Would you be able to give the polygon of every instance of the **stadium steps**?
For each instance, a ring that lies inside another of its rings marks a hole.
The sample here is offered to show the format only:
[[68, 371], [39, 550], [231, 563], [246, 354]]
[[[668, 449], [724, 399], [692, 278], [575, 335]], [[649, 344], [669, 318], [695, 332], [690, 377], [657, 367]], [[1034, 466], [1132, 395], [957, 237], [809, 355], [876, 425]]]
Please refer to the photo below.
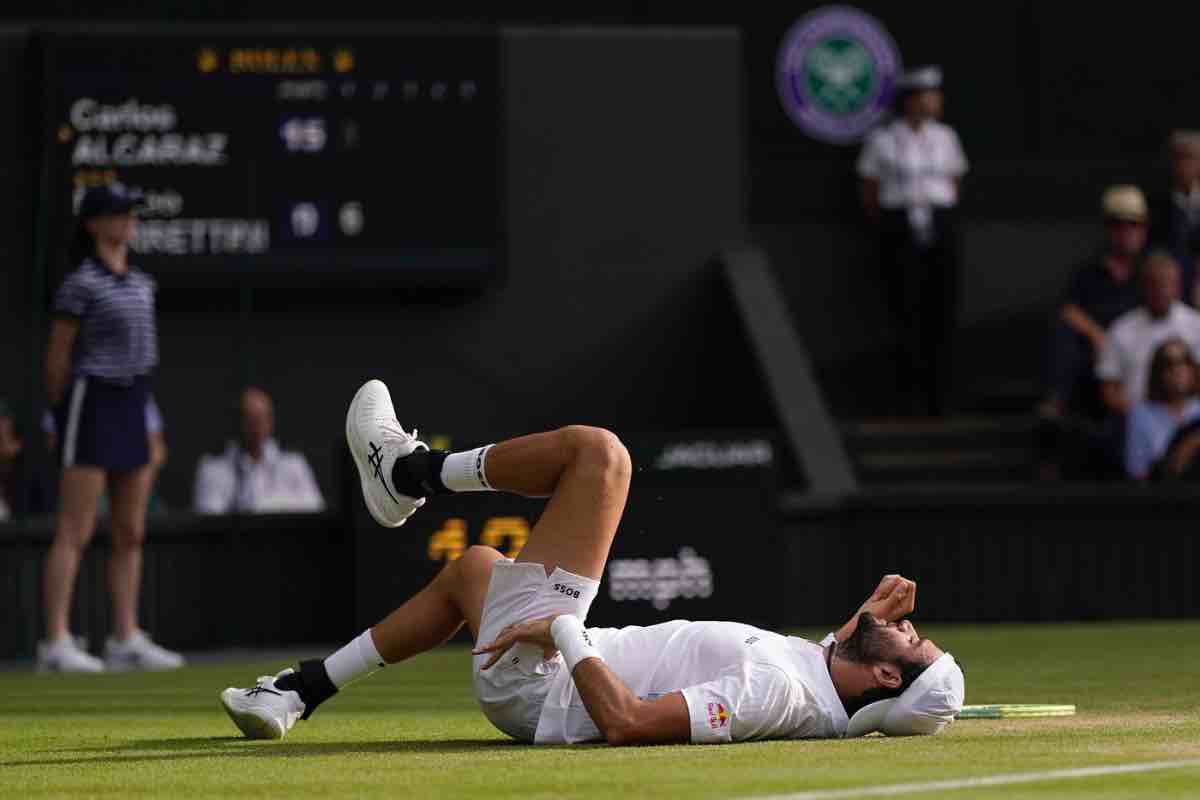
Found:
[[861, 483], [873, 486], [920, 482], [987, 483], [1029, 481], [1036, 472], [1034, 438], [1036, 418], [1029, 416], [995, 416], [991, 417], [960, 417], [941, 419], [891, 419], [850, 421], [842, 424], [841, 432]]

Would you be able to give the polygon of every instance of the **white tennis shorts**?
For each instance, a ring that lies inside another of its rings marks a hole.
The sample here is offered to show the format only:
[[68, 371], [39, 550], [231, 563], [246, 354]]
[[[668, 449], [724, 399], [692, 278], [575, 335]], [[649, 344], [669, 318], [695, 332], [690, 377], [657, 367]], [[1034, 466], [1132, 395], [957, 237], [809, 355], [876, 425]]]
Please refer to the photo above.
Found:
[[[584, 621], [599, 588], [599, 581], [557, 568], [547, 577], [543, 564], [500, 559], [495, 562], [482, 614], [477, 645], [492, 643], [505, 627], [516, 623], [557, 614], [571, 614]], [[565, 664], [560, 653], [548, 660], [539, 646], [519, 643], [508, 650], [498, 662], [485, 672], [480, 668], [492, 654], [476, 655], [473, 660], [474, 685], [483, 713], [499, 730], [520, 741], [534, 743], [539, 718], [547, 695]]]

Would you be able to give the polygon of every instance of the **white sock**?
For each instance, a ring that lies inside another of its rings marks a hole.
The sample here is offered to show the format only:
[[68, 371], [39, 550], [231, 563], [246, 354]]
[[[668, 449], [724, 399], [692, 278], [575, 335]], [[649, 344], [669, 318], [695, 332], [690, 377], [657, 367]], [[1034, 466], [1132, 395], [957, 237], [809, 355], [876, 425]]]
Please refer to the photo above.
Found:
[[490, 444], [473, 450], [452, 453], [446, 456], [442, 466], [440, 477], [446, 488], [454, 492], [491, 491], [492, 489], [486, 478], [484, 465], [487, 453], [493, 445]]
[[324, 660], [324, 665], [332, 683], [339, 689], [350, 682], [371, 674], [386, 665], [375, 646], [369, 629]]

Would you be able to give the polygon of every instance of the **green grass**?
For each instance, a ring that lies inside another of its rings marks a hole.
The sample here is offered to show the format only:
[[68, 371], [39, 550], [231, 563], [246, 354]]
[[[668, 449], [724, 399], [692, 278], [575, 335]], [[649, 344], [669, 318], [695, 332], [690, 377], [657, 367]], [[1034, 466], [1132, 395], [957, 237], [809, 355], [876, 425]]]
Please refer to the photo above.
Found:
[[[282, 667], [278, 662], [194, 666], [174, 674], [46, 676], [0, 673], [0, 797], [65, 796], [313, 796], [540, 798], [741, 797], [1089, 766], [1200, 758], [1200, 622], [1096, 625], [933, 627], [920, 631], [949, 647], [965, 666], [969, 702], [1076, 703], [1076, 717], [1039, 720], [960, 721], [938, 737], [614, 749], [602, 746], [534, 747], [513, 744], [482, 719], [470, 691], [469, 661], [462, 648], [445, 648], [383, 672], [341, 694], [281, 742], [242, 741], [217, 703], [217, 691]], [[1200, 797], [1200, 766], [1159, 771], [920, 794], [924, 797]]]

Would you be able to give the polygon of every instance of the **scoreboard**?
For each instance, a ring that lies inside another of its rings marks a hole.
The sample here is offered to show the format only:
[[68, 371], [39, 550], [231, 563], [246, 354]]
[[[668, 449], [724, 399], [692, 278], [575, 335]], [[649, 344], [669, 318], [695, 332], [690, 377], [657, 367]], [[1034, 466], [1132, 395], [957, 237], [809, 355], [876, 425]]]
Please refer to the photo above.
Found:
[[165, 286], [207, 286], [238, 283], [463, 287], [483, 283], [497, 270], [502, 252], [500, 86], [498, 38], [491, 30], [233, 33], [230, 29], [207, 35], [201, 33], [141, 32], [109, 33], [59, 32], [46, 37], [46, 130], [49, 260], [62, 266], [75, 209], [86, 187], [115, 179], [142, 192], [147, 200], [132, 247], [136, 261]]

